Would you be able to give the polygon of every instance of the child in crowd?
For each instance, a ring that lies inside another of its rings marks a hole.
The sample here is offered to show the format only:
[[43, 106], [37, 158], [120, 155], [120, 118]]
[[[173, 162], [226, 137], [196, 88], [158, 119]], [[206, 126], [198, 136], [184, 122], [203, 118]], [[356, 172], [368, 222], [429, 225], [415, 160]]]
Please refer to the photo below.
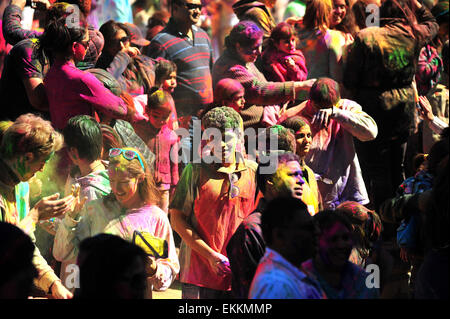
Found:
[[233, 108], [236, 112], [240, 112], [244, 108], [245, 102], [245, 90], [241, 83], [233, 79], [228, 78], [224, 78], [217, 83], [214, 92], [214, 105], [218, 107], [223, 106], [227, 106]]
[[164, 291], [171, 285], [179, 271], [179, 264], [174, 243], [172, 229], [166, 215], [155, 203], [159, 194], [147, 165], [139, 151], [132, 148], [111, 148], [109, 152], [109, 162], [108, 173], [112, 192], [103, 198], [86, 203], [78, 196], [75, 208], [65, 216], [57, 231], [53, 252], [56, 259], [62, 261], [72, 260], [78, 256], [80, 242], [87, 238], [102, 233], [106, 233], [119, 236], [129, 241], [133, 241], [141, 247], [142, 240], [137, 240], [143, 236], [148, 241], [145, 245], [148, 257], [146, 271], [148, 287], [146, 297], [151, 299], [151, 290]]
[[321, 197], [314, 172], [305, 164], [305, 159], [310, 150], [312, 142], [312, 136], [311, 129], [308, 123], [299, 116], [295, 116], [286, 120], [283, 124], [286, 128], [292, 130], [295, 135], [296, 143], [296, 149], [295, 153], [300, 157], [300, 164], [302, 171], [302, 176], [305, 182], [303, 188], [302, 201], [306, 204], [311, 215], [318, 213], [322, 208]]
[[[162, 58], [158, 58], [155, 67], [155, 85], [171, 95], [174, 91], [177, 85], [177, 67], [175, 63], [171, 61]], [[178, 129], [178, 120], [175, 105], [173, 105], [172, 112], [168, 123], [170, 128], [174, 130]]]
[[296, 49], [296, 43], [295, 30], [290, 24], [283, 22], [277, 25], [272, 32], [267, 47], [262, 54], [262, 58], [264, 69], [264, 74], [267, 80], [276, 82], [295, 81], [305, 81], [307, 78], [307, 71], [305, 58], [302, 52]]
[[154, 164], [155, 181], [157, 186], [161, 193], [161, 200], [160, 207], [168, 214], [170, 191], [178, 182], [179, 177], [178, 168], [178, 137], [168, 124], [170, 116], [174, 107], [174, 103], [173, 99], [169, 93], [158, 88], [154, 87], [148, 95], [147, 109], [146, 112], [150, 120], [140, 122], [135, 124], [135, 131], [146, 143], [150, 151], [154, 153], [156, 157]]

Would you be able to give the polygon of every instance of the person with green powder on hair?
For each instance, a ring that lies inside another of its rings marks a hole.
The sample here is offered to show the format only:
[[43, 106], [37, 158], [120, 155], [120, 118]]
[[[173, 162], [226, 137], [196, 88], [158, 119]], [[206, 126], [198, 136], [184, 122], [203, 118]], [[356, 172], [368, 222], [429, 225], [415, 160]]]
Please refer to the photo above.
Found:
[[[0, 151], [0, 221], [7, 222], [19, 227], [35, 241], [34, 232], [38, 221], [45, 220], [65, 214], [71, 208], [75, 198], [71, 195], [59, 199], [58, 193], [43, 198], [30, 209], [29, 204], [29, 197], [24, 189], [24, 183], [32, 179], [38, 171], [42, 171], [46, 163], [54, 153], [62, 147], [63, 141], [62, 135], [55, 131], [49, 122], [32, 114], [21, 115], [14, 123], [3, 123], [2, 128]], [[39, 249], [35, 246], [33, 262], [38, 271], [38, 276], [35, 280], [35, 285], [46, 293], [50, 293], [53, 298], [64, 299], [72, 298], [72, 294], [62, 285], [61, 281], [55, 274], [53, 270], [42, 256]]]

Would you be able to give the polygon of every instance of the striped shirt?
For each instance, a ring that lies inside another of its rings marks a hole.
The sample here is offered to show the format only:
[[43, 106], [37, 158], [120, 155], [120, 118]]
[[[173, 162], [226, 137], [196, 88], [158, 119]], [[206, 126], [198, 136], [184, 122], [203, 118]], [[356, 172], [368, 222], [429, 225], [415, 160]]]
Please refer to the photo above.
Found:
[[178, 116], [196, 115], [198, 110], [206, 107], [213, 102], [213, 96], [211, 72], [213, 63], [212, 49], [209, 37], [206, 32], [195, 26], [192, 26], [193, 40], [185, 34], [183, 34], [176, 29], [175, 21], [171, 19], [166, 27], [152, 39], [149, 49], [148, 55], [152, 58], [156, 58], [161, 57], [174, 62], [177, 66], [177, 86], [173, 94]]

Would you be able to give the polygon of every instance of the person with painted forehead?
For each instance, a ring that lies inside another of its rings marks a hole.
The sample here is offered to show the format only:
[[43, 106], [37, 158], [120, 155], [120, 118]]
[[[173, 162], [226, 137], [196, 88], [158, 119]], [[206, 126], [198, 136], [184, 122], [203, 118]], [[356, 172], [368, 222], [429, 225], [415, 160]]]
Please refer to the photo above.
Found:
[[183, 240], [180, 252], [181, 267], [180, 280], [183, 284], [182, 291], [182, 299], [200, 299], [209, 298], [218, 299], [230, 297], [231, 281], [231, 272], [226, 250], [226, 245], [236, 229], [242, 221], [254, 209], [256, 163], [245, 159], [236, 150], [239, 139], [237, 130], [241, 129], [241, 118], [235, 110], [229, 107], [216, 107], [206, 113], [201, 120], [205, 130], [204, 137], [208, 131], [212, 134], [202, 152], [202, 163], [196, 163], [190, 164], [184, 169], [169, 208], [173, 227]]
[[[174, 243], [172, 230], [167, 215], [156, 204], [159, 197], [159, 193], [147, 164], [138, 150], [131, 148], [110, 148], [109, 153], [109, 161], [108, 174], [112, 192], [105, 197], [89, 202], [85, 205], [86, 198], [81, 199], [78, 195], [76, 208], [66, 215], [59, 227], [55, 239], [54, 249], [60, 260], [70, 260], [76, 258], [79, 252], [78, 245], [84, 239], [102, 233], [106, 233], [116, 235], [130, 241], [135, 241], [137, 236], [143, 236], [158, 254], [149, 254], [146, 267], [147, 276], [147, 283], [146, 298], [152, 298], [152, 290], [164, 292], [172, 283], [179, 271], [179, 264]], [[167, 250], [158, 250], [158, 247], [163, 247], [167, 244]]]

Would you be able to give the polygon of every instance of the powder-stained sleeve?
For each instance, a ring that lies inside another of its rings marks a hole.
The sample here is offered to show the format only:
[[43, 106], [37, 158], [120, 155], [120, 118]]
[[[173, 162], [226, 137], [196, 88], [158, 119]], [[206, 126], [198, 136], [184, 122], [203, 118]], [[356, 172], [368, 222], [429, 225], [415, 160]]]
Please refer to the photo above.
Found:
[[27, 30], [23, 29], [21, 24], [22, 18], [22, 11], [19, 6], [13, 5], [9, 5], [4, 11], [2, 28], [3, 30], [3, 35], [7, 43], [11, 44], [13, 46], [22, 40], [29, 38], [37, 38], [42, 35], [42, 32]]
[[182, 211], [185, 216], [190, 216], [193, 212], [194, 195], [193, 174], [194, 170], [192, 164], [188, 164], [184, 169], [181, 177], [179, 181], [175, 190], [174, 195], [169, 207], [171, 209], [176, 209]]
[[116, 119], [127, 119], [127, 108], [124, 101], [119, 97], [115, 96], [113, 93], [103, 86], [103, 84], [93, 75], [87, 72], [86, 72], [83, 77], [84, 90], [80, 94], [80, 98], [90, 103], [95, 110]]
[[378, 128], [373, 118], [363, 111], [361, 106], [355, 102], [350, 100], [343, 99], [341, 100], [342, 108], [333, 107], [333, 118], [337, 121], [342, 125], [344, 129], [351, 133], [353, 136], [362, 141], [369, 141], [375, 139], [378, 133]]

